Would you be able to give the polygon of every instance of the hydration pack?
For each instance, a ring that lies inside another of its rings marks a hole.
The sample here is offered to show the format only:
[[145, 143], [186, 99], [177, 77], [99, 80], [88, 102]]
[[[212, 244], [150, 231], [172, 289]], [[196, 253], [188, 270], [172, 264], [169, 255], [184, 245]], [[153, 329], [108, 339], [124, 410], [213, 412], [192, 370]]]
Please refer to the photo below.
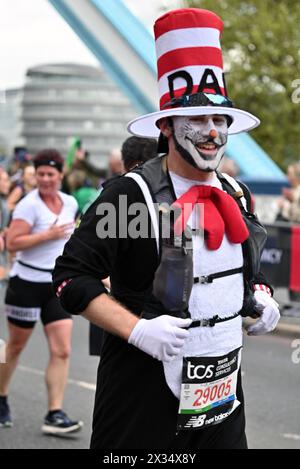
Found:
[[167, 314], [179, 317], [189, 317], [188, 307], [190, 294], [194, 283], [209, 283], [215, 279], [240, 272], [244, 274], [245, 291], [243, 309], [238, 313], [246, 317], [253, 313], [255, 302], [251, 286], [260, 271], [260, 260], [267, 238], [267, 232], [251, 209], [251, 195], [249, 190], [246, 186], [227, 175], [216, 172], [224, 190], [235, 199], [241, 211], [242, 216], [249, 230], [249, 237], [242, 245], [244, 260], [244, 265], [242, 269], [233, 269], [229, 271], [216, 273], [205, 278], [193, 279], [193, 261], [192, 234], [185, 231], [182, 238], [178, 241], [171, 228], [171, 234], [169, 238], [162, 237], [164, 218], [164, 212], [157, 211], [157, 204], [171, 207], [176, 198], [171, 180], [167, 169], [165, 157], [159, 157], [149, 161], [126, 175], [136, 181], [143, 193], [148, 207], [157, 242], [157, 251], [160, 262], [155, 274], [152, 291], [142, 316], [150, 319], [162, 314]]

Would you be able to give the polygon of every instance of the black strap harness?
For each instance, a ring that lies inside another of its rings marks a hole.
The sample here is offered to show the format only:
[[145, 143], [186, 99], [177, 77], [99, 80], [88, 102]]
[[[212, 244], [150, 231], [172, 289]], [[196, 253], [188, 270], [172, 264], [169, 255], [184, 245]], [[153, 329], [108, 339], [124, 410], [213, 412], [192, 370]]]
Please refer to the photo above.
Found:
[[193, 321], [189, 327], [189, 328], [202, 327], [214, 327], [216, 324], [225, 322], [234, 319], [239, 316], [240, 316], [240, 312], [238, 312], [233, 315], [225, 318], [221, 318], [217, 315], [213, 316], [212, 318], [199, 320]]
[[213, 282], [213, 280], [237, 274], [243, 272], [243, 267], [239, 267], [239, 268], [232, 269], [225, 271], [220, 272], [213, 274], [208, 275], [206, 276], [194, 277], [194, 284], [199, 284], [197, 283], [204, 284], [209, 284]]
[[[243, 272], [243, 267], [239, 267], [241, 268], [237, 268], [205, 276], [197, 277], [194, 278], [194, 284], [200, 283], [201, 284], [209, 284], [213, 282], [213, 280], [237, 274]], [[240, 315], [240, 311], [230, 316], [225, 318], [221, 318], [217, 315], [213, 316], [212, 318], [193, 321], [189, 328], [202, 327], [214, 327], [216, 324], [225, 322], [234, 319]]]
[[[250, 233], [249, 239], [242, 245], [244, 262], [244, 266], [222, 272], [196, 277], [194, 277], [194, 284], [210, 284], [215, 280], [219, 278], [240, 273], [243, 273], [245, 289], [244, 302], [241, 311], [238, 312], [226, 318], [221, 318], [216, 315], [209, 319], [205, 319], [193, 322], [190, 327], [214, 327], [215, 324], [231, 320], [239, 316], [250, 316], [253, 309], [253, 296], [251, 290], [252, 281], [260, 274], [260, 260], [261, 254], [266, 238], [266, 231], [252, 212], [252, 203], [251, 194], [247, 186], [240, 181], [236, 181], [238, 186], [232, 184], [224, 175], [216, 171], [216, 174], [222, 185], [223, 190], [233, 197], [238, 205]], [[140, 175], [148, 186], [153, 201], [160, 204], [167, 203], [170, 207], [176, 199], [176, 195], [173, 186], [168, 170], [166, 156], [159, 158], [154, 158], [143, 165], [135, 169], [134, 172]], [[184, 311], [171, 311], [175, 317], [191, 317], [187, 309]], [[166, 314], [163, 306], [159, 314]], [[247, 203], [244, 205], [243, 197]], [[194, 232], [198, 230], [190, 230]]]

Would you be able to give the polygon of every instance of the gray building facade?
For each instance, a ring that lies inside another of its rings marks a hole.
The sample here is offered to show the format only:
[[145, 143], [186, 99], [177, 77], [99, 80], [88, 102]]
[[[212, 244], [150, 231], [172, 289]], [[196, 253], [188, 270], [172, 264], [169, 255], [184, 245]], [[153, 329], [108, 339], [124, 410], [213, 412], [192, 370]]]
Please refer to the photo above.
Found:
[[22, 126], [22, 111], [23, 89], [12, 89], [6, 91], [0, 104], [0, 152], [7, 155], [11, 154], [14, 146], [20, 145], [24, 145], [24, 139], [22, 136], [23, 131]]
[[[128, 99], [110, 80], [100, 68], [75, 64], [50, 64], [30, 68], [27, 73], [25, 85], [22, 91], [21, 108], [19, 115], [19, 122], [15, 124], [18, 131], [17, 143], [21, 142], [26, 145], [29, 151], [33, 154], [43, 148], [56, 148], [65, 156], [74, 137], [82, 138], [84, 148], [90, 152], [92, 161], [99, 167], [105, 168], [107, 164], [107, 157], [111, 149], [119, 147], [127, 136], [126, 123], [136, 116], [137, 112], [133, 108]], [[0, 122], [0, 137], [2, 132]]]

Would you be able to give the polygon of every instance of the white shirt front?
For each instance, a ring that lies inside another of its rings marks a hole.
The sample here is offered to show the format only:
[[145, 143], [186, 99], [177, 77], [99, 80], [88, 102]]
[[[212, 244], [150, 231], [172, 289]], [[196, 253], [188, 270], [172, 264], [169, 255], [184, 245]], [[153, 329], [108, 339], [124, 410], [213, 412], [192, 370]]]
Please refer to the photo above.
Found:
[[[182, 356], [222, 356], [242, 346], [243, 339], [242, 328], [242, 319], [240, 315], [237, 318], [217, 324], [213, 327], [199, 327], [190, 329], [190, 336], [186, 342], [181, 355], [176, 359], [168, 363], [164, 363], [165, 374], [168, 384], [175, 395], [179, 398], [182, 368]], [[198, 319], [211, 318], [216, 315], [222, 318], [229, 317], [241, 310], [243, 304], [244, 290], [243, 273], [215, 279], [211, 284], [194, 284], [189, 303], [189, 308], [191, 315], [194, 320]], [[243, 256], [241, 244], [232, 244], [225, 235], [219, 250], [208, 250], [200, 234], [196, 233], [193, 236], [193, 251], [194, 277], [204, 276], [236, 268], [243, 266]], [[222, 190], [222, 186], [215, 173], [212, 179], [206, 182], [195, 181], [183, 178], [171, 172], [170, 173], [175, 193], [178, 198], [189, 190], [193, 185], [209, 185]], [[194, 224], [198, 217], [194, 210], [188, 222], [189, 228], [196, 229], [200, 228]]]
[[[51, 211], [43, 201], [39, 194], [38, 188], [32, 191], [23, 199], [18, 203], [13, 213], [13, 220], [19, 219], [23, 220], [32, 226], [31, 234], [42, 232], [50, 228], [54, 223], [58, 225], [72, 223], [75, 227], [75, 218], [78, 207], [76, 200], [72, 197], [61, 192], [58, 193], [63, 203], [60, 214], [58, 215]], [[62, 254], [67, 238], [47, 241], [36, 246], [17, 253], [15, 261], [10, 273], [11, 277], [18, 275], [21, 279], [34, 282], [52, 282], [52, 277], [50, 272], [43, 272], [26, 267], [16, 262], [19, 260], [25, 263], [39, 268], [53, 270], [56, 258]]]

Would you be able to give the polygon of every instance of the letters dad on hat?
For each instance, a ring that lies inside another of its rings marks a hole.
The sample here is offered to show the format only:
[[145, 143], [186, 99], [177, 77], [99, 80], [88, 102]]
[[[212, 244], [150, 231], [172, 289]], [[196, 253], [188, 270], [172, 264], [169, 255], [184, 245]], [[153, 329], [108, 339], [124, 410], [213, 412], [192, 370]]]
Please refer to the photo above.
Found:
[[229, 135], [251, 130], [261, 124], [258, 118], [243, 110], [235, 108], [227, 96], [223, 67], [223, 60], [220, 39], [223, 28], [223, 22], [216, 14], [210, 11], [196, 8], [189, 8], [170, 11], [158, 19], [154, 25], [157, 59], [158, 81], [160, 100], [160, 111], [145, 115], [132, 120], [128, 125], [128, 131], [135, 135], [145, 137], [158, 137], [160, 132], [157, 123], [161, 118], [171, 116], [184, 116], [222, 114], [230, 117], [231, 124], [229, 128]]

